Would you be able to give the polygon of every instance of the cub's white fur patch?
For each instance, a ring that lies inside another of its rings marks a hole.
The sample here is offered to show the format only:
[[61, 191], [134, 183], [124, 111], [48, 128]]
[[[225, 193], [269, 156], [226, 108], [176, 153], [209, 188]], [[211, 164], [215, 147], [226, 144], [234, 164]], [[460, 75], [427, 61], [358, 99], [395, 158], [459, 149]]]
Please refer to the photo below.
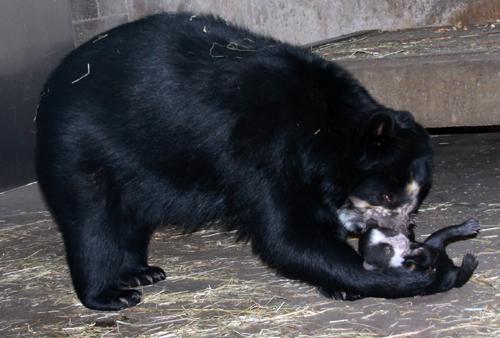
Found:
[[420, 186], [417, 182], [413, 180], [406, 186], [406, 191], [408, 194], [409, 195], [413, 197], [416, 197], [420, 191], [421, 187]]
[[368, 245], [371, 246], [372, 246], [384, 243], [388, 243], [387, 238], [382, 232], [377, 229], [373, 229], [371, 233], [368, 241]]
[[377, 269], [376, 266], [369, 264], [365, 261], [364, 263], [363, 261], [363, 266], [365, 270], [372, 271]]
[[359, 211], [354, 209], [340, 208], [338, 214], [338, 218], [342, 224], [347, 230], [351, 232], [355, 232], [360, 230], [364, 228], [363, 218]]
[[391, 258], [389, 262], [389, 267], [401, 267], [404, 262], [404, 258], [410, 251], [410, 242], [408, 238], [402, 234], [399, 234], [395, 236], [389, 237], [380, 231], [375, 228], [371, 233], [367, 244], [371, 246], [381, 244], [387, 244], [391, 246], [394, 250], [394, 254]]

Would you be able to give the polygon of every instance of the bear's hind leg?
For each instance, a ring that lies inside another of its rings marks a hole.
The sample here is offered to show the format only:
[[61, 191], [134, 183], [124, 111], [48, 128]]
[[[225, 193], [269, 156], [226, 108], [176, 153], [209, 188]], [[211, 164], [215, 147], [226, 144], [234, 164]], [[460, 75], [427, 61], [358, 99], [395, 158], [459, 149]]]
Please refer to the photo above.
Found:
[[120, 224], [109, 217], [106, 211], [104, 201], [93, 201], [92, 205], [87, 205], [79, 210], [79, 215], [68, 223], [64, 221], [60, 222], [66, 247], [67, 257], [75, 289], [79, 298], [86, 307], [98, 310], [119, 310], [139, 303], [141, 296], [141, 291], [125, 288], [121, 285], [117, 268], [123, 264], [124, 254], [120, 241]]

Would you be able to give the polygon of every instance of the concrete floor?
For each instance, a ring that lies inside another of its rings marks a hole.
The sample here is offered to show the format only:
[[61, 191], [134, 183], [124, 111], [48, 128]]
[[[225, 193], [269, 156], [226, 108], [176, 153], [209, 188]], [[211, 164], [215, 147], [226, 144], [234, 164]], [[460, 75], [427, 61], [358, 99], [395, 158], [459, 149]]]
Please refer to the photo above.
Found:
[[83, 337], [107, 336], [188, 337], [258, 336], [263, 337], [329, 337], [336, 336], [359, 337], [386, 336], [393, 337], [500, 337], [500, 133], [467, 135], [446, 135], [433, 137], [436, 151], [435, 185], [419, 216], [417, 233], [421, 238], [440, 227], [460, 222], [473, 216], [480, 220], [482, 230], [478, 238], [453, 244], [448, 251], [451, 256], [458, 259], [469, 249], [476, 253], [480, 263], [474, 277], [463, 288], [432, 296], [392, 300], [369, 298], [354, 302], [340, 302], [323, 298], [311, 287], [276, 276], [251, 255], [248, 244], [234, 243], [232, 234], [208, 230], [186, 237], [173, 230], [166, 230], [157, 234], [152, 244], [151, 255], [152, 262], [163, 267], [169, 276], [166, 281], [144, 288], [143, 303], [115, 314], [88, 310], [78, 303], [73, 291], [65, 263], [61, 239], [51, 218], [41, 202], [36, 184], [0, 194], [0, 336], [60, 336]]

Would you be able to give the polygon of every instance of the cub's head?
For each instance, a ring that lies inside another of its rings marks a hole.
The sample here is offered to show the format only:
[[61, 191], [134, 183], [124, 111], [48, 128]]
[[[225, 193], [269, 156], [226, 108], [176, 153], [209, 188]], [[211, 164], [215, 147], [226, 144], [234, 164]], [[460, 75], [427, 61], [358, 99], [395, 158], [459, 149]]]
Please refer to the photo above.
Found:
[[339, 219], [346, 229], [354, 233], [359, 233], [366, 229], [366, 224], [370, 222], [398, 231], [406, 235], [410, 234], [409, 227], [413, 216], [430, 189], [432, 178], [432, 149], [430, 139], [424, 128], [414, 121], [410, 113], [387, 110], [383, 112], [377, 112], [367, 121], [361, 142], [358, 166], [348, 198], [338, 212]]
[[367, 270], [381, 270], [402, 267], [405, 261], [405, 256], [411, 254], [410, 243], [408, 238], [402, 234], [392, 229], [371, 227], [360, 237], [359, 244], [359, 253], [364, 259], [363, 267]]

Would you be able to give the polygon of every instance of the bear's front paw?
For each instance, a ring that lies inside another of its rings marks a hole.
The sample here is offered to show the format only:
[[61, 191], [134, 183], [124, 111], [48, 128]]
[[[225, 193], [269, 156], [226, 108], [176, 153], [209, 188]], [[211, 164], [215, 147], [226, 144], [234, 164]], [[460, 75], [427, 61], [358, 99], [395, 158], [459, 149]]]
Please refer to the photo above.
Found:
[[110, 311], [118, 311], [123, 309], [129, 307], [133, 306], [139, 303], [141, 299], [141, 292], [137, 290], [122, 289], [116, 288], [110, 288], [105, 291], [95, 296], [87, 296], [82, 299], [82, 303], [87, 307], [91, 309], [97, 310]]
[[131, 288], [141, 286], [151, 285], [162, 280], [166, 279], [166, 274], [163, 269], [153, 266], [149, 266], [139, 271], [134, 271], [125, 273], [121, 275], [120, 279], [122, 287], [127, 287]]

